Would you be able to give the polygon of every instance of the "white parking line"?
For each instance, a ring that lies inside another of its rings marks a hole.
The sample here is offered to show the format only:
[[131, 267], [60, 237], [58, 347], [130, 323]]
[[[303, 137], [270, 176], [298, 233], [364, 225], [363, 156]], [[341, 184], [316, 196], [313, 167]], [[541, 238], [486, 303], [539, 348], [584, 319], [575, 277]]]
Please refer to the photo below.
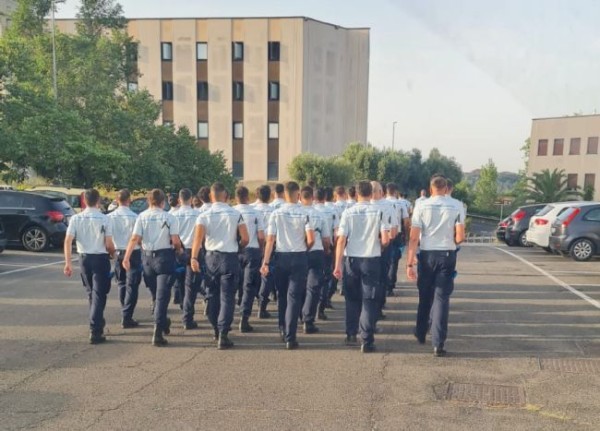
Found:
[[600, 272], [586, 271], [565, 271], [560, 270], [556, 271], [552, 271], [553, 273], [558, 274], [567, 274], [586, 275], [600, 275]]
[[554, 282], [569, 291], [587, 302], [600, 310], [600, 302], [579, 291], [570, 285], [564, 282], [541, 268], [521, 257], [511, 252], [495, 246], [496, 249], [513, 257], [519, 260], [534, 269]]
[[40, 265], [17, 269], [4, 272], [0, 272], [0, 276], [8, 275], [21, 272], [38, 269], [41, 268], [60, 264], [64, 264], [64, 259], [63, 261], [59, 261]]

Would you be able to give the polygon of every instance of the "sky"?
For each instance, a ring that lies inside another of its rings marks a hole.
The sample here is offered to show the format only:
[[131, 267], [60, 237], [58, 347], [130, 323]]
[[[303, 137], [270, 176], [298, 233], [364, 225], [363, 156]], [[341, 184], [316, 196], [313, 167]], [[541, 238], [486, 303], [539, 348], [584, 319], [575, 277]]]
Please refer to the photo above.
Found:
[[[501, 171], [517, 171], [523, 167], [522, 155], [519, 150], [531, 132], [531, 118], [571, 115], [575, 113], [592, 114], [600, 109], [600, 2], [596, 0], [422, 0], [220, 0], [120, 0], [127, 17], [305, 16], [347, 27], [371, 27], [368, 141], [378, 147], [390, 147], [392, 143], [393, 123], [397, 122], [394, 135], [395, 148], [404, 150], [419, 149], [426, 155], [436, 146], [443, 154], [456, 158], [466, 172], [478, 168], [492, 158]], [[79, 0], [67, 0], [59, 8], [58, 18], [75, 17]]]

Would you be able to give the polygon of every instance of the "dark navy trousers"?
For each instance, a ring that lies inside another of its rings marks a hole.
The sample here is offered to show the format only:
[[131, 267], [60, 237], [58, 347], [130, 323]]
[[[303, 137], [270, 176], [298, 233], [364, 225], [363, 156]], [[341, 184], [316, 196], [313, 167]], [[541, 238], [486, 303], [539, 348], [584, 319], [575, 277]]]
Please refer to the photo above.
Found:
[[346, 334], [351, 337], [360, 334], [363, 344], [372, 344], [374, 340], [375, 327], [380, 310], [377, 295], [380, 289], [381, 281], [381, 257], [364, 258], [354, 257], [346, 257], [344, 264], [343, 284], [346, 307]]
[[252, 307], [259, 290], [261, 280], [260, 273], [260, 269], [262, 256], [260, 248], [245, 248], [239, 255], [241, 277], [240, 277], [242, 293], [241, 310], [242, 317], [250, 317], [252, 312]]
[[390, 270], [392, 250], [391, 246], [382, 249], [381, 253], [380, 266], [381, 266], [380, 273], [380, 282], [377, 291], [376, 298], [380, 313], [383, 308], [386, 302], [386, 293], [387, 287], [390, 283], [389, 278], [389, 274]]
[[430, 328], [433, 347], [443, 347], [447, 337], [450, 297], [454, 289], [454, 274], [456, 266], [456, 251], [427, 251], [421, 250], [419, 259], [417, 284], [419, 292], [419, 300], [416, 331], [419, 336], [425, 336]]
[[155, 302], [154, 315], [155, 325], [164, 330], [167, 325], [167, 310], [171, 295], [170, 282], [172, 276], [175, 270], [175, 249], [162, 249], [154, 251], [144, 251], [142, 260], [143, 264], [144, 279], [147, 284], [150, 291], [155, 293]]
[[321, 299], [324, 281], [325, 259], [325, 252], [322, 250], [317, 250], [308, 252], [308, 270], [305, 300], [304, 298], [302, 313], [304, 323], [314, 323], [316, 316], [318, 304]]
[[208, 317], [214, 329], [222, 333], [226, 334], [230, 331], [235, 308], [235, 294], [238, 283], [240, 268], [239, 261], [237, 253], [223, 253], [215, 251], [206, 251], [206, 265], [205, 284], [206, 288], [207, 310]]
[[269, 266], [270, 271], [267, 277], [261, 277], [261, 284], [259, 294], [259, 298], [261, 305], [266, 306], [270, 301], [270, 295], [276, 290], [275, 283], [275, 277], [274, 275], [276, 266], [276, 262], [277, 254], [275, 253], [271, 256], [271, 260]]
[[89, 323], [91, 332], [95, 334], [102, 334], [105, 324], [103, 313], [105, 308], [108, 294], [110, 290], [110, 274], [111, 268], [109, 254], [80, 254], [80, 261], [81, 276], [89, 301]]
[[321, 303], [321, 307], [323, 307], [329, 303], [331, 298], [335, 292], [337, 288], [337, 284], [333, 284], [335, 279], [332, 274], [333, 272], [333, 256], [335, 252], [335, 247], [330, 255], [324, 255], [324, 272], [321, 295], [320, 301]]
[[399, 233], [390, 246], [390, 253], [389, 251], [390, 263], [388, 269], [388, 274], [386, 288], [387, 292], [391, 292], [394, 290], [397, 280], [397, 275], [399, 267], [399, 262], [402, 256], [402, 252], [401, 249], [404, 242], [400, 233]]
[[278, 252], [276, 260], [277, 262], [275, 270], [275, 284], [278, 291], [278, 307], [279, 327], [285, 332], [285, 342], [291, 342], [296, 340], [298, 320], [303, 303], [302, 303], [305, 293], [307, 280], [308, 266], [308, 253], [304, 252], [292, 252], [282, 253]]
[[125, 250], [118, 250], [114, 270], [118, 286], [119, 298], [122, 309], [122, 319], [127, 320], [132, 319], [134, 311], [138, 301], [139, 287], [142, 277], [142, 267], [141, 250], [133, 250], [130, 260], [131, 266], [129, 271], [125, 270], [122, 265], [123, 259], [125, 254]]
[[184, 291], [181, 307], [183, 312], [182, 315], [182, 320], [183, 324], [190, 324], [194, 321], [195, 308], [195, 304], [202, 280], [202, 273], [195, 273], [191, 267], [191, 249], [186, 249], [185, 258], [185, 271], [183, 283]]

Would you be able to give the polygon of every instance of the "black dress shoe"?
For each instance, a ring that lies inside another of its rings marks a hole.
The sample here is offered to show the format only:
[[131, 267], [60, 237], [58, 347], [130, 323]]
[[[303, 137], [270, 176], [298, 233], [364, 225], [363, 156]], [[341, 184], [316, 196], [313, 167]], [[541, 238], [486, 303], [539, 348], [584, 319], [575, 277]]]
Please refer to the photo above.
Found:
[[319, 332], [319, 328], [314, 325], [314, 323], [304, 323], [303, 330], [304, 334], [314, 334]]
[[252, 332], [254, 328], [249, 324], [249, 318], [247, 317], [242, 317], [241, 322], [240, 320], [239, 331], [242, 333], [247, 333]]
[[152, 300], [151, 305], [150, 311], [151, 315], [154, 315], [155, 305], [155, 301], [153, 301]]
[[280, 340], [283, 342], [285, 342], [285, 330], [281, 329], [280, 330]]
[[139, 326], [139, 324], [136, 320], [132, 319], [123, 319], [121, 325], [123, 329], [128, 329], [135, 328]]
[[385, 314], [381, 313], [380, 314], [378, 320], [386, 320], [387, 318], [387, 316]]
[[154, 329], [152, 341], [152, 345], [158, 347], [163, 347], [168, 345], [168, 344], [167, 340], [163, 337], [163, 331], [157, 326], [155, 326]]
[[260, 319], [268, 319], [272, 317], [270, 313], [266, 310], [266, 305], [262, 306], [262, 304], [258, 312], [257, 317]]
[[286, 350], [293, 350], [298, 349], [299, 345], [299, 343], [298, 342], [294, 340], [286, 343]]
[[364, 353], [371, 353], [376, 351], [375, 345], [371, 343], [365, 343], [361, 345], [361, 352]]
[[197, 322], [196, 321], [192, 321], [184, 324], [184, 329], [187, 330], [191, 330], [198, 329], [199, 326]]
[[166, 324], [164, 329], [164, 333], [165, 335], [169, 335], [170, 333], [171, 319], [169, 318], [166, 319]]
[[219, 336], [218, 345], [218, 349], [220, 350], [224, 350], [232, 348], [234, 344], [230, 339], [229, 341], [228, 335], [225, 333], [221, 333]]
[[105, 336], [100, 333], [91, 333], [89, 339], [90, 344], [94, 345], [104, 343], [106, 340]]
[[347, 335], [345, 339], [345, 345], [348, 346], [357, 346], [358, 344], [357, 336], [355, 335]]
[[219, 334], [218, 330], [214, 330], [213, 341], [217, 343], [218, 343], [219, 339]]
[[419, 335], [416, 328], [415, 328], [413, 332], [414, 337], [416, 338], [419, 344], [424, 345], [426, 342], [426, 337], [424, 334], [423, 336]]
[[434, 347], [433, 353], [434, 357], [444, 357], [447, 355], [447, 351], [442, 348], [444, 347], [436, 347], [435, 349]]
[[320, 311], [319, 311], [317, 316], [318, 320], [324, 321], [328, 320], [328, 318], [324, 311], [322, 310]]

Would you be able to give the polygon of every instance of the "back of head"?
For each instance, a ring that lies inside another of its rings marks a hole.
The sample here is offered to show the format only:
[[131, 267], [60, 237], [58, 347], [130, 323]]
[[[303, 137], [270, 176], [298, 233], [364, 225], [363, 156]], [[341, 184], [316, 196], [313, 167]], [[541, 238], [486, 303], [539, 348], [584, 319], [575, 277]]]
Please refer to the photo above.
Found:
[[271, 195], [271, 190], [270, 186], [266, 185], [262, 185], [258, 190], [258, 196], [261, 202], [266, 203], [268, 203], [270, 199]]
[[121, 205], [126, 204], [130, 201], [131, 197], [131, 194], [129, 190], [125, 188], [126, 189], [121, 189], [118, 193], [116, 198], [117, 202]]
[[236, 190], [236, 197], [239, 203], [242, 204], [247, 204], [249, 200], [249, 191], [247, 187], [243, 186], [239, 186]]
[[275, 193], [278, 195], [276, 196], [281, 196], [284, 192], [285, 188], [283, 184], [279, 183], [275, 185]]
[[324, 188], [325, 192], [325, 197], [326, 201], [330, 202], [334, 200], [333, 199], [334, 195], [332, 187], [328, 187], [330, 186]]
[[451, 193], [453, 190], [454, 186], [452, 180], [448, 179], [446, 179], [447, 185], [447, 189], [448, 193]]
[[335, 194], [339, 197], [344, 197], [346, 193], [346, 190], [344, 186], [339, 186], [335, 187]]
[[388, 195], [396, 195], [398, 192], [398, 186], [394, 183], [391, 182], [386, 185], [386, 187]]
[[325, 188], [324, 188], [321, 187], [316, 190], [314, 195], [315, 195], [316, 200], [320, 202], [324, 202], [326, 198], [326, 193]]
[[178, 202], [178, 197], [175, 195], [171, 195], [169, 198], [169, 203], [170, 207], [174, 208], [178, 206], [179, 200]]
[[301, 199], [304, 201], [312, 201], [313, 197], [313, 188], [309, 186], [306, 186], [301, 189]]
[[288, 181], [285, 186], [285, 190], [289, 196], [290, 194], [297, 193], [300, 189], [300, 188], [297, 182], [293, 181]]
[[210, 203], [210, 188], [206, 186], [203, 186], [198, 192], [198, 196], [203, 203]]
[[211, 192], [212, 198], [216, 201], [220, 202], [224, 202], [227, 198], [228, 194], [227, 194], [225, 186], [221, 183], [220, 182], [217, 182], [213, 183], [210, 190]]
[[160, 189], [152, 189], [148, 194], [147, 198], [148, 200], [149, 205], [156, 207], [159, 207], [163, 205], [165, 201], [166, 197], [164, 192]]
[[360, 181], [357, 185], [356, 187], [358, 196], [362, 198], [367, 199], [371, 198], [373, 194], [373, 187], [371, 182], [367, 181]]
[[383, 192], [382, 187], [380, 183], [376, 181], [371, 181], [372, 191], [372, 195], [375, 197], [381, 197], [381, 196]]
[[100, 196], [99, 192], [95, 189], [91, 188], [93, 189], [87, 189], [84, 194], [84, 199], [87, 207], [93, 207], [91, 208], [97, 207], [97, 206], [100, 201]]
[[445, 194], [445, 193], [447, 189], [447, 179], [442, 176], [435, 176], [431, 178], [430, 185], [432, 189], [433, 190], [434, 190], [439, 194]]
[[356, 191], [356, 187], [354, 186], [350, 186], [348, 190], [348, 194], [351, 199], [356, 199], [357, 192]]
[[184, 188], [179, 191], [179, 200], [183, 203], [188, 203], [192, 198], [192, 194], [191, 190], [187, 188]]

